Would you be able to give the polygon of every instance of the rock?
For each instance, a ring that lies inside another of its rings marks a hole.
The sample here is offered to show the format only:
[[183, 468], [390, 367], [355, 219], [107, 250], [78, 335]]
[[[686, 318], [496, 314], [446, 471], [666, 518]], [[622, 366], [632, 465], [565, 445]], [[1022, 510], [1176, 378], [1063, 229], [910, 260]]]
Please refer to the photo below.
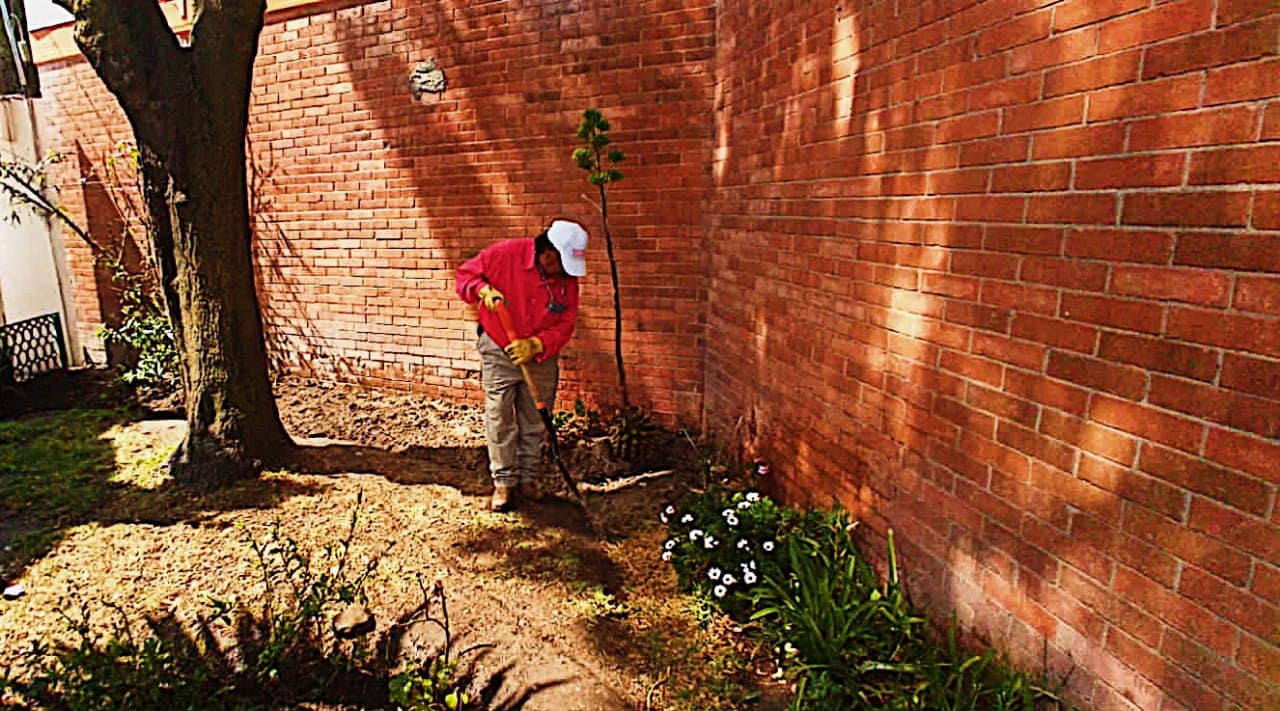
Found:
[[15, 600], [21, 597], [25, 594], [25, 588], [20, 584], [14, 584], [4, 588], [3, 593], [3, 598], [7, 600]]
[[337, 636], [342, 639], [350, 639], [368, 634], [374, 630], [376, 626], [375, 618], [364, 606], [354, 603], [349, 605], [333, 619], [333, 628]]

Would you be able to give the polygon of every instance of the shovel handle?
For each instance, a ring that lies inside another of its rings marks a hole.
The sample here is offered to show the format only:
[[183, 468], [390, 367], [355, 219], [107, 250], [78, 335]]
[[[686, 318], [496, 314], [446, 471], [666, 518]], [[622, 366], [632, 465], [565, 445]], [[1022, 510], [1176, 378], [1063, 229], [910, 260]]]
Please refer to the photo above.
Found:
[[[495, 311], [498, 316], [508, 340], [512, 341], [519, 338], [514, 322], [502, 299], [496, 301]], [[520, 368], [524, 380], [536, 405], [539, 410], [546, 410], [547, 406], [542, 399], [526, 363], [522, 364]]]

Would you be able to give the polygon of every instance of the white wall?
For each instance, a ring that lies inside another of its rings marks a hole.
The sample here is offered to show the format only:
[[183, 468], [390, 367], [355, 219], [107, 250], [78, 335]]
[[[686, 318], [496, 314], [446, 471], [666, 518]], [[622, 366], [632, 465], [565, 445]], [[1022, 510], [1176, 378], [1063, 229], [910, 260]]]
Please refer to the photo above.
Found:
[[[61, 314], [69, 354], [75, 359], [79, 352], [73, 342], [74, 326], [68, 319], [60, 275], [66, 273], [61, 250], [55, 248], [55, 236], [51, 235], [49, 221], [20, 204], [11, 203], [7, 194], [0, 193], [0, 316], [0, 322], [9, 323], [52, 312]], [[0, 99], [0, 151], [8, 159], [19, 158], [34, 162], [40, 156], [31, 113], [25, 100], [18, 98]], [[15, 212], [19, 219], [10, 218]]]

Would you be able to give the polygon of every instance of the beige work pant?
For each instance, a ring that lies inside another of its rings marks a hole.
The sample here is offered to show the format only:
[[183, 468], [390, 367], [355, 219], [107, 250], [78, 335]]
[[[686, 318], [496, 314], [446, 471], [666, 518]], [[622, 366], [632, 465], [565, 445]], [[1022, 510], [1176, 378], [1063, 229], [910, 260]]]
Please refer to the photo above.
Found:
[[[534, 479], [542, 473], [542, 445], [545, 430], [532, 397], [524, 383], [521, 371], [488, 334], [481, 334], [476, 344], [481, 355], [482, 386], [485, 392], [485, 424], [491, 475], [496, 486], [511, 486]], [[541, 395], [550, 407], [554, 406], [558, 373], [558, 360], [554, 357], [540, 363], [532, 362], [527, 366]]]

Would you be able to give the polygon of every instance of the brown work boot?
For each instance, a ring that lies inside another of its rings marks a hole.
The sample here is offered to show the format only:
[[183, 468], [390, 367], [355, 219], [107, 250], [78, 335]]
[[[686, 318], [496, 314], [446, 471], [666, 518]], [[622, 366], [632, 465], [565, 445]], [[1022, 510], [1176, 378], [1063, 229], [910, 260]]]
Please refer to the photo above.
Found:
[[537, 481], [533, 480], [523, 480], [519, 483], [518, 490], [519, 496], [523, 499], [532, 502], [540, 502], [545, 496], [543, 489]]
[[518, 494], [516, 486], [510, 485], [505, 486], [496, 484], [491, 498], [490, 505], [490, 510], [494, 512], [506, 512], [512, 510], [515, 505], [515, 500]]

